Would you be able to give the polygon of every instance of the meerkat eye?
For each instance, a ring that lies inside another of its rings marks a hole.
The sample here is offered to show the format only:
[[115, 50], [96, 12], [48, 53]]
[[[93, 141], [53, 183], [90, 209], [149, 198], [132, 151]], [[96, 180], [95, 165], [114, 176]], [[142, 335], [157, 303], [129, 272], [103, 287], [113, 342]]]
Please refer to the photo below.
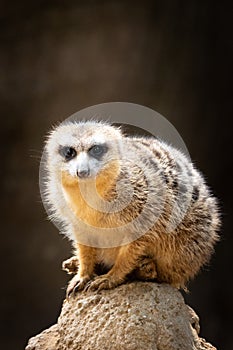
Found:
[[71, 147], [65, 146], [66, 147], [61, 147], [59, 150], [59, 152], [65, 159], [66, 160], [68, 161], [72, 159], [76, 156], [77, 153], [75, 149]]
[[107, 150], [106, 146], [102, 145], [95, 145], [89, 149], [88, 153], [92, 156], [96, 158], [98, 158], [102, 156]]

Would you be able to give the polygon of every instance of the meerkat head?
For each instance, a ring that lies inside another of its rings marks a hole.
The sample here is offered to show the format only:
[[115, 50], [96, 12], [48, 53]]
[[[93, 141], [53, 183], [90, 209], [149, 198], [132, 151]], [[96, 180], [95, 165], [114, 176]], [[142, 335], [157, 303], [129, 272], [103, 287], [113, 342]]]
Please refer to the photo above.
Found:
[[122, 137], [121, 131], [117, 128], [102, 122], [89, 121], [87, 122], [70, 122], [62, 124], [52, 131], [48, 139], [46, 146], [48, 161], [50, 168], [55, 171], [65, 172], [74, 178], [82, 181], [95, 178], [102, 170], [112, 162], [118, 160], [121, 152], [121, 145], [119, 141]]

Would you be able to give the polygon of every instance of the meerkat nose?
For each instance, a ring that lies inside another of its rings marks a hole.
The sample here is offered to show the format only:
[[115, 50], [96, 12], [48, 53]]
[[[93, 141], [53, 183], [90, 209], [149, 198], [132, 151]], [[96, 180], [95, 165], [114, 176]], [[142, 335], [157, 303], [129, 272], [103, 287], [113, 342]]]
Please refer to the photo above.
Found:
[[90, 174], [90, 170], [88, 169], [83, 169], [81, 170], [77, 170], [77, 176], [80, 178], [85, 178], [89, 176]]

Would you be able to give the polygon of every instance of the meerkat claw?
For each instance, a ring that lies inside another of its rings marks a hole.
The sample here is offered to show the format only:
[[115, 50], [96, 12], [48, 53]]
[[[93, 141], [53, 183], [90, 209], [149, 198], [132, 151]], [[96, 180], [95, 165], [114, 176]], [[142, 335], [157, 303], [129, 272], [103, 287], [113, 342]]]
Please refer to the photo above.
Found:
[[77, 274], [70, 282], [67, 289], [67, 294], [66, 292], [67, 298], [68, 298], [80, 291], [84, 289], [86, 285], [90, 280], [90, 278], [88, 277], [80, 278]]
[[101, 276], [96, 277], [93, 281], [89, 281], [89, 282], [85, 289], [88, 291], [99, 291], [105, 289], [111, 289], [113, 288], [118, 284], [109, 277], [105, 275], [103, 275]]

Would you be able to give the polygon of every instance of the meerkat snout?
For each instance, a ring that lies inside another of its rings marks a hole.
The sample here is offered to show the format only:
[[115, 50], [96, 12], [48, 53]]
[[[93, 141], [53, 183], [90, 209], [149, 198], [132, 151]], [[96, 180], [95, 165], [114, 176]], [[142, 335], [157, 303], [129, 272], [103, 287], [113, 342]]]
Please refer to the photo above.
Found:
[[77, 176], [80, 178], [87, 178], [90, 174], [90, 169], [88, 168], [86, 169], [78, 169], [77, 172]]
[[90, 158], [87, 153], [83, 151], [78, 154], [77, 157], [75, 164], [76, 168], [76, 172], [75, 175], [80, 179], [84, 179], [89, 177], [91, 173], [90, 169], [91, 165], [92, 167]]

